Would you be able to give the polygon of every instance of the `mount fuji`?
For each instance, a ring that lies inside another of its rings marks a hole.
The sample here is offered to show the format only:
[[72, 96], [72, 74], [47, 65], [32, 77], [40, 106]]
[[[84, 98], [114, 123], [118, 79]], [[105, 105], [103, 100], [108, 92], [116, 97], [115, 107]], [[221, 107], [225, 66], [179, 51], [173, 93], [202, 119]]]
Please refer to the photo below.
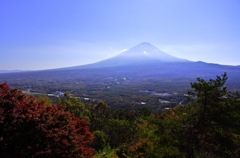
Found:
[[47, 80], [51, 79], [64, 80], [83, 80], [87, 81], [94, 80], [103, 81], [107, 78], [128, 78], [133, 80], [131, 81], [142, 80], [147, 80], [152, 79], [156, 80], [161, 79], [181, 79], [192, 80], [198, 77], [205, 78], [215, 78], [216, 75], [220, 75], [227, 71], [229, 79], [231, 79], [238, 83], [239, 83], [240, 73], [240, 66], [231, 66], [207, 63], [203, 62], [195, 62], [184, 59], [181, 59], [170, 55], [160, 50], [156, 47], [149, 43], [144, 42], [137, 45], [131, 48], [112, 58], [97, 62], [96, 63], [71, 67], [55, 69], [30, 72], [26, 72], [7, 74], [0, 74], [0, 81], [9, 82], [9, 80], [15, 80], [16, 78], [23, 81], [30, 80]]
[[156, 47], [149, 43], [145, 42], [143, 42], [129, 49], [114, 57], [92, 64], [82, 66], [78, 66], [74, 68], [93, 68], [112, 67], [136, 65], [142, 65], [154, 63], [163, 63], [184, 62], [188, 62], [187, 60], [178, 58], [170, 55], [162, 51]]

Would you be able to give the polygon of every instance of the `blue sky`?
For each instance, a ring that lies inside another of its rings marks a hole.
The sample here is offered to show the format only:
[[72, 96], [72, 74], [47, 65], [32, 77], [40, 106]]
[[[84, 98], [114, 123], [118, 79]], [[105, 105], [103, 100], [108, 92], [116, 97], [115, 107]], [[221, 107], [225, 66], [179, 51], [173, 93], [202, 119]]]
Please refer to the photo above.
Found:
[[111, 57], [119, 53], [123, 50], [129, 48], [142, 42], [149, 42], [156, 46], [167, 53], [177, 57], [197, 61], [234, 65], [240, 65], [240, 0], [70, 0], [0, 0], [0, 70], [11, 70], [16, 69], [35, 70], [80, 65], [94, 62]]

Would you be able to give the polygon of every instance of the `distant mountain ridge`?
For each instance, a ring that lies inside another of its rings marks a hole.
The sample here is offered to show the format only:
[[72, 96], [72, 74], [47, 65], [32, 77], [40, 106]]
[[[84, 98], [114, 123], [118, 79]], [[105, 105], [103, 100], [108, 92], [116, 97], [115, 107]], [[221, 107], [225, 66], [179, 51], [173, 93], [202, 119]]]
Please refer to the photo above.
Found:
[[22, 72], [26, 72], [28, 70], [0, 70], [0, 74], [3, 73], [11, 73]]
[[199, 77], [209, 78], [213, 78], [217, 75], [224, 74], [222, 73], [227, 72], [230, 79], [234, 80], [235, 84], [239, 82], [240, 74], [240, 66], [231, 66], [215, 64], [208, 63], [202, 62], [195, 62], [182, 59], [172, 56], [160, 50], [156, 47], [149, 43], [144, 42], [137, 45], [112, 58], [101, 61], [91, 64], [84, 65], [72, 67], [63, 68], [30, 72], [15, 73], [7, 74], [0, 74], [0, 81], [6, 82], [10, 80], [14, 80], [17, 78], [22, 81], [31, 80], [47, 80], [51, 79], [62, 80], [83, 80], [88, 81], [93, 79], [96, 80], [105, 80], [105, 78], [130, 78], [133, 82], [137, 80], [162, 79], [160, 78], [169, 79], [187, 79], [188, 81]]

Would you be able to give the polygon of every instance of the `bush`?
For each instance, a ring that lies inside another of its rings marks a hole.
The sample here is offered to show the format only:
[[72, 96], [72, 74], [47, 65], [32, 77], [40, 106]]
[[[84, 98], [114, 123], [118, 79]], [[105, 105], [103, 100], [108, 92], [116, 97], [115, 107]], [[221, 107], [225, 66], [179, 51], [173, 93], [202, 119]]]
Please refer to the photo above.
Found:
[[0, 157], [93, 157], [94, 151], [89, 145], [93, 137], [92, 133], [89, 131], [88, 122], [85, 120], [80, 120], [73, 115], [55, 106], [45, 106], [32, 96], [27, 95], [16, 89], [12, 90], [5, 84], [1, 84], [0, 87]]

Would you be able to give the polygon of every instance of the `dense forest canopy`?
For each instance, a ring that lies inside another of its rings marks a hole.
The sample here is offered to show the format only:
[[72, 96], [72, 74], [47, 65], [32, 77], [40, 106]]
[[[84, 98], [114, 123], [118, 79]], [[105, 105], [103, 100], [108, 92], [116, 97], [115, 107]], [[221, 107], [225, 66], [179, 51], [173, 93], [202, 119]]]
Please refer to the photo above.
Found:
[[229, 92], [225, 84], [228, 78], [225, 72], [222, 76], [218, 76], [214, 79], [206, 80], [198, 78], [196, 82], [191, 83], [191, 89], [187, 96], [188, 102], [160, 113], [152, 113], [148, 108], [130, 109], [116, 109], [102, 102], [91, 104], [83, 103], [81, 99], [65, 92], [64, 96], [58, 99], [54, 106], [51, 101], [48, 97], [44, 96], [36, 98], [32, 96], [25, 94], [16, 89], [10, 89], [7, 84], [0, 84], [0, 157], [92, 157], [138, 157], [160, 158], [185, 157], [189, 158], [202, 157], [240, 157], [240, 97], [239, 93]]

